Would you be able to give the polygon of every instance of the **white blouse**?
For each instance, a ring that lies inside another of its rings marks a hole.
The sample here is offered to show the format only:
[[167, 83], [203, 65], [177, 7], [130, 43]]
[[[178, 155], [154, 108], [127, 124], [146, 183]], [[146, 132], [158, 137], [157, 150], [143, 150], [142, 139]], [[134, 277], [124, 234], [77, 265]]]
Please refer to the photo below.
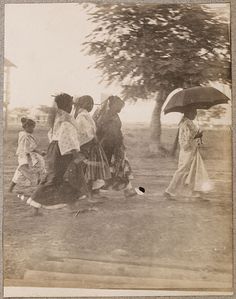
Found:
[[20, 166], [26, 164], [28, 164], [28, 155], [30, 155], [32, 160], [32, 164], [35, 165], [37, 162], [37, 160], [35, 156], [34, 150], [36, 150], [38, 143], [37, 139], [31, 134], [24, 131], [20, 131], [22, 132], [19, 132], [18, 143], [16, 154], [18, 157], [18, 162]]
[[53, 128], [49, 131], [48, 137], [50, 142], [54, 141], [58, 141], [58, 144], [61, 155], [63, 155], [70, 154], [72, 150], [80, 151], [80, 144], [78, 139], [78, 135], [76, 123], [72, 116], [64, 111], [60, 109], [59, 108], [55, 119]]
[[87, 110], [83, 109], [80, 109], [78, 114], [76, 118], [77, 130], [78, 137], [80, 144], [81, 145], [85, 144], [92, 140], [96, 135], [96, 127], [95, 123], [93, 119]]

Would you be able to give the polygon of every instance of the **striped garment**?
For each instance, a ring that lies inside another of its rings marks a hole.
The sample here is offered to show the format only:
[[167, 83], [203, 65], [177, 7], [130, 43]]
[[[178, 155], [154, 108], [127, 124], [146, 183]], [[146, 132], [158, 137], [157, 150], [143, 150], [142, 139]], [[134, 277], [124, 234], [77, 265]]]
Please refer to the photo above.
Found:
[[81, 146], [81, 151], [85, 156], [88, 159], [84, 161], [86, 165], [85, 172], [85, 176], [87, 180], [88, 181], [105, 180], [103, 181], [110, 179], [111, 177], [110, 170], [104, 150], [96, 140], [97, 139], [94, 139], [89, 142]]

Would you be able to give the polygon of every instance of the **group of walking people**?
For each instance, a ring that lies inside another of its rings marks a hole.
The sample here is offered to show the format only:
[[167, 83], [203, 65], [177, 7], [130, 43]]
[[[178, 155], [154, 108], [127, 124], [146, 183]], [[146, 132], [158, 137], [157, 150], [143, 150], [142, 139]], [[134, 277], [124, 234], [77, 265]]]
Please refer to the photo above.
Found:
[[[137, 195], [137, 188], [133, 189], [131, 182], [132, 177], [132, 169], [127, 158], [122, 131], [122, 125], [119, 114], [126, 103], [117, 96], [111, 96], [97, 109], [92, 117], [90, 113], [94, 106], [93, 98], [87, 95], [74, 99], [69, 95], [64, 93], [55, 96], [54, 107], [49, 118], [50, 129], [48, 134], [49, 146], [46, 153], [38, 151], [38, 142], [33, 133], [36, 123], [30, 118], [21, 118], [23, 131], [19, 133], [17, 153], [18, 159], [18, 165], [11, 183], [10, 189], [11, 193], [17, 183], [21, 186], [36, 186], [35, 191], [27, 197], [23, 193], [19, 197], [35, 208], [36, 215], [40, 208], [59, 208], [69, 203], [73, 204], [77, 199], [86, 199], [90, 202], [96, 202], [101, 190], [123, 190], [125, 198]], [[178, 196], [197, 197], [201, 196], [202, 192], [207, 192], [212, 188], [202, 159], [199, 150], [202, 136], [202, 132], [195, 126], [193, 121], [196, 116], [196, 109], [192, 108], [185, 110], [183, 118], [179, 125], [178, 141], [180, 146], [179, 161], [178, 168], [164, 194], [166, 198], [173, 199]]]
[[137, 195], [131, 184], [132, 174], [131, 167], [126, 155], [119, 113], [124, 106], [124, 101], [116, 96], [111, 96], [104, 102], [100, 108], [96, 110], [93, 117], [90, 115], [94, 105], [93, 97], [86, 95], [74, 100], [72, 96], [64, 93], [56, 96], [53, 110], [49, 117], [49, 121], [50, 129], [48, 134], [49, 140], [49, 146], [44, 160], [43, 154], [38, 151], [38, 142], [33, 133], [36, 124], [32, 119], [26, 118], [21, 118], [23, 130], [19, 135], [17, 153], [19, 164], [12, 180], [10, 191], [13, 191], [16, 184], [23, 186], [37, 185], [36, 190], [28, 198], [23, 194], [19, 196], [23, 199], [27, 199], [27, 203], [34, 207], [37, 214], [40, 207], [57, 208], [66, 204], [72, 203], [78, 199], [87, 198], [89, 202], [96, 202], [101, 189], [105, 190], [110, 189], [119, 190], [123, 190], [125, 198]]

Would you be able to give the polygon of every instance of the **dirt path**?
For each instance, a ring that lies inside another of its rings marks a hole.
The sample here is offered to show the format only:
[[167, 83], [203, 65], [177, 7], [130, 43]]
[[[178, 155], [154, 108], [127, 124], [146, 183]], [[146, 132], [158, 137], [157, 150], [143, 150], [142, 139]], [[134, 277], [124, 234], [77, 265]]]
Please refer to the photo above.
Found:
[[[46, 271], [51, 273], [44, 276], [44, 285], [49, 279], [65, 285], [65, 281], [75, 280], [82, 286], [87, 283], [90, 287], [94, 286], [107, 287], [108, 280], [101, 280], [98, 275], [117, 277], [115, 281], [111, 280], [109, 286], [118, 284], [129, 287], [151, 288], [155, 285], [164, 287], [168, 281], [172, 281], [173, 288], [189, 281], [195, 281], [195, 286], [206, 288], [229, 288], [231, 283], [232, 261], [232, 212], [231, 189], [231, 170], [230, 149], [226, 146], [229, 142], [230, 136], [228, 131], [208, 132], [206, 137], [207, 141], [202, 150], [209, 173], [215, 184], [215, 191], [203, 201], [171, 201], [165, 200], [162, 194], [169, 182], [177, 164], [177, 159], [151, 157], [147, 150], [148, 138], [147, 127], [129, 127], [125, 130], [128, 152], [135, 176], [134, 185], [146, 187], [146, 194], [125, 201], [122, 192], [110, 192], [105, 194], [106, 198], [99, 203], [92, 205], [81, 201], [80, 208], [96, 207], [93, 211], [82, 213], [74, 218], [67, 209], [52, 211], [44, 211], [42, 217], [32, 217], [30, 209], [19, 201], [14, 194], [10, 196], [5, 189], [5, 198], [4, 221], [5, 279], [23, 279], [31, 281]], [[5, 149], [5, 187], [10, 179], [16, 165], [16, 161], [13, 157], [16, 140], [16, 131], [12, 130], [9, 135], [7, 145]], [[165, 130], [163, 136], [166, 146], [170, 147], [174, 137], [174, 132], [170, 130]], [[39, 135], [46, 147], [45, 131], [39, 130]], [[79, 275], [89, 275], [84, 281]], [[129, 277], [128, 283], [123, 281], [122, 277]], [[131, 280], [146, 277], [150, 280]], [[151, 278], [161, 279], [161, 281], [152, 281]], [[59, 273], [63, 273], [67, 276], [60, 277]], [[189, 289], [194, 286], [190, 282]], [[78, 276], [68, 276], [70, 273]], [[208, 280], [209, 284], [203, 282]]]

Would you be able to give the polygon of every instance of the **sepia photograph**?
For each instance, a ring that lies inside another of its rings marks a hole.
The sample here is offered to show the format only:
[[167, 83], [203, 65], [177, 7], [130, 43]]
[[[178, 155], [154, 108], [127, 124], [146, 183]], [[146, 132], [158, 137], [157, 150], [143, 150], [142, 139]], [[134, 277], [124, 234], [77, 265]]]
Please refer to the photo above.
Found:
[[177, 3], [171, 4], [112, 1], [96, 2], [82, 1], [78, 3], [29, 3], [5, 4], [3, 124], [4, 128], [3, 157], [3, 284], [5, 297], [34, 297], [55, 295], [67, 297], [84, 294], [96, 296], [112, 291], [141, 292], [170, 295], [230, 295], [233, 291], [233, 220], [232, 139], [231, 10], [230, 3]]

